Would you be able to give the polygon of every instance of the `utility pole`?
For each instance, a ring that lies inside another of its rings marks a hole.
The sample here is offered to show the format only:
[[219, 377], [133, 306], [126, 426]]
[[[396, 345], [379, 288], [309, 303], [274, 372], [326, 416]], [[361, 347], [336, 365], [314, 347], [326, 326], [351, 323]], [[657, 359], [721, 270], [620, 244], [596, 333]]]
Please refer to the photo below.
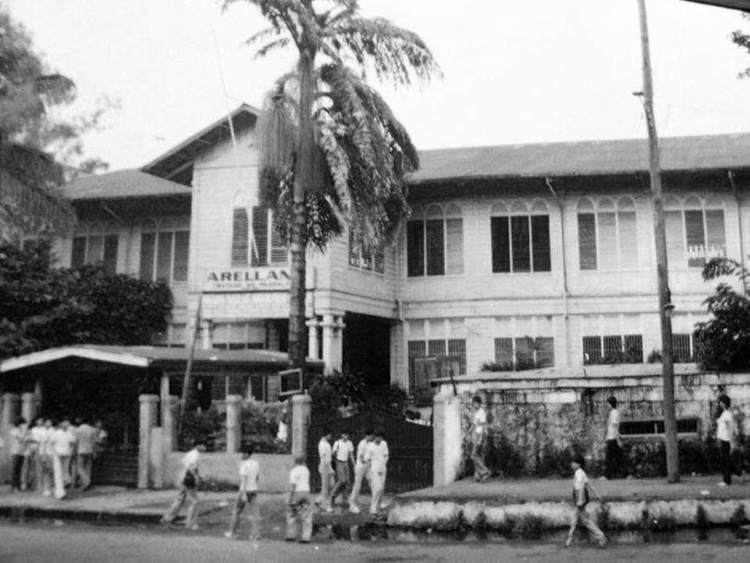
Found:
[[642, 56], [643, 86], [642, 95], [648, 133], [649, 153], [650, 183], [653, 201], [659, 311], [662, 346], [663, 409], [667, 468], [667, 479], [669, 483], [679, 482], [679, 463], [674, 395], [674, 377], [671, 314], [673, 307], [668, 282], [668, 265], [659, 151], [653, 103], [653, 88], [648, 29], [645, 0], [637, 0], [639, 11]]

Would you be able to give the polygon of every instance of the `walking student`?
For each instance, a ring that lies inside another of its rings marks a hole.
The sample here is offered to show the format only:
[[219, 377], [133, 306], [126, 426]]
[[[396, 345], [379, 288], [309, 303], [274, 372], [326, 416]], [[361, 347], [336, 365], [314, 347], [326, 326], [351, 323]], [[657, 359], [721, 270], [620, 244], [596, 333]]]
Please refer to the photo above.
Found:
[[310, 474], [303, 457], [295, 457], [294, 466], [290, 472], [289, 480], [291, 487], [287, 505], [285, 541], [298, 541], [305, 544], [311, 540], [313, 522], [312, 503], [310, 496]]
[[162, 523], [167, 524], [171, 524], [176, 518], [184, 504], [188, 505], [185, 522], [186, 529], [191, 530], [196, 530], [199, 528], [197, 522], [197, 488], [200, 482], [199, 467], [199, 462], [200, 452], [205, 449], [202, 443], [196, 441], [192, 449], [185, 454], [182, 461], [182, 469], [180, 475], [180, 489], [175, 500], [172, 505], [162, 518]]
[[87, 418], [82, 418], [76, 432], [78, 448], [77, 451], [77, 472], [81, 489], [84, 491], [91, 488], [93, 459], [96, 441], [98, 432], [93, 426], [89, 425]]
[[345, 499], [351, 484], [351, 477], [350, 462], [354, 464], [354, 447], [347, 432], [342, 432], [340, 438], [333, 444], [333, 454], [335, 463], [336, 481], [331, 494], [332, 501], [335, 505], [337, 496], [341, 493]]
[[349, 498], [349, 511], [356, 514], [360, 512], [358, 505], [358, 501], [362, 485], [365, 478], [369, 481], [370, 453], [370, 446], [374, 438], [374, 432], [371, 428], [365, 429], [365, 435], [360, 441], [357, 446], [354, 470], [354, 482], [351, 494]]
[[9, 453], [11, 457], [11, 491], [16, 492], [22, 490], [22, 482], [23, 470], [25, 459], [27, 435], [28, 431], [25, 417], [19, 417], [15, 420], [15, 424], [11, 429], [9, 433]]
[[608, 414], [605, 439], [606, 448], [605, 455], [605, 466], [604, 479], [611, 479], [617, 477], [621, 469], [621, 446], [622, 442], [619, 429], [620, 423], [620, 413], [617, 407], [617, 401], [614, 396], [610, 396], [607, 401], [611, 409]]
[[720, 463], [723, 480], [718, 485], [723, 487], [731, 485], [732, 473], [731, 452], [736, 430], [735, 420], [732, 412], [730, 408], [731, 404], [730, 398], [726, 395], [719, 396], [719, 405], [721, 413], [717, 421], [717, 438], [720, 448]]
[[328, 512], [332, 512], [331, 501], [331, 492], [332, 482], [334, 475], [332, 465], [332, 447], [330, 441], [332, 438], [331, 430], [325, 429], [323, 435], [318, 444], [319, 465], [318, 469], [321, 481], [321, 489], [318, 501], [322, 509]]
[[229, 530], [225, 533], [225, 537], [230, 538], [236, 537], [236, 532], [240, 517], [245, 507], [249, 506], [250, 518], [249, 516], [250, 530], [249, 539], [255, 543], [260, 538], [260, 514], [257, 496], [260, 469], [257, 461], [252, 458], [253, 446], [243, 446], [241, 454], [242, 458], [239, 469], [239, 492], [230, 522]]
[[486, 465], [484, 460], [487, 438], [487, 416], [486, 411], [483, 406], [481, 397], [475, 396], [472, 401], [473, 409], [471, 435], [471, 457], [474, 468], [474, 477], [476, 481], [482, 482], [487, 480], [490, 476], [490, 472]]
[[373, 442], [370, 447], [370, 485], [372, 492], [372, 496], [370, 510], [370, 515], [376, 515], [383, 506], [382, 502], [386, 481], [386, 469], [389, 456], [389, 452], [387, 444], [384, 439], [382, 430], [378, 430], [375, 434]]
[[601, 501], [601, 499], [591, 486], [584, 470], [584, 457], [578, 454], [571, 463], [571, 467], [574, 471], [573, 482], [573, 495], [574, 509], [572, 514], [570, 527], [565, 546], [569, 548], [572, 544], [575, 532], [579, 524], [583, 525], [587, 530], [591, 538], [602, 548], [606, 543], [606, 538], [595, 522], [592, 516], [586, 510], [590, 495], [593, 494], [597, 499]]

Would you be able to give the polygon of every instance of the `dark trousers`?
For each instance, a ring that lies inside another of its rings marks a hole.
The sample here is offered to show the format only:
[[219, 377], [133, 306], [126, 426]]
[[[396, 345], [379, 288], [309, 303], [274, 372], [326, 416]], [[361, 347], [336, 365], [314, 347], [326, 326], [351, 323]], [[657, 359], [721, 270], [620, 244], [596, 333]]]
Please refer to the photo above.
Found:
[[621, 472], [620, 462], [621, 456], [621, 449], [616, 439], [606, 441], [605, 468], [605, 472], [604, 474], [607, 479], [611, 479], [617, 477]]
[[24, 464], [25, 456], [21, 455], [12, 455], [12, 460], [11, 489], [21, 489], [22, 473]]
[[720, 458], [721, 470], [723, 478], [723, 482], [729, 485], [731, 484], [732, 470], [731, 466], [730, 445], [730, 441], [719, 440], [720, 450]]

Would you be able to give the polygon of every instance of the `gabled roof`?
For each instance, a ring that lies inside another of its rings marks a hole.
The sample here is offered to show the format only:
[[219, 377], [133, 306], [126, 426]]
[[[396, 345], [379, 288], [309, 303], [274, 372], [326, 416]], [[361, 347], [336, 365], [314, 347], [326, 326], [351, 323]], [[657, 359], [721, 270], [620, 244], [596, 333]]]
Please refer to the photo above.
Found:
[[[180, 143], [165, 153], [143, 166], [141, 170], [160, 177], [168, 179], [175, 177], [187, 167], [191, 165], [196, 156], [203, 150], [231, 137], [228, 115], [224, 115], [208, 126]], [[254, 124], [259, 114], [259, 110], [248, 104], [243, 103], [230, 113], [233, 127], [235, 131], [240, 131]]]
[[127, 169], [96, 175], [81, 176], [65, 185], [61, 189], [63, 196], [73, 201], [130, 198], [177, 196], [190, 196], [191, 192], [190, 188], [134, 169]]
[[[523, 177], [622, 175], [648, 172], [648, 144], [646, 139], [617, 140], [524, 144], [420, 151], [421, 169], [410, 176], [409, 182], [413, 184], [434, 183], [456, 180]], [[664, 138], [660, 140], [661, 166], [665, 172], [720, 170], [750, 168], [750, 134], [731, 134]]]

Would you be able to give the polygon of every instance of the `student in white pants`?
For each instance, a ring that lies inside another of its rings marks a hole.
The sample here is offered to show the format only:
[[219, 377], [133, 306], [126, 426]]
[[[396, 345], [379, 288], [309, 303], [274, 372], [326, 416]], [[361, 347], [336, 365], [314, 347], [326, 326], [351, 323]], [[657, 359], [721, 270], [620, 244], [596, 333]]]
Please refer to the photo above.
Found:
[[375, 516], [382, 507], [382, 499], [385, 487], [386, 479], [386, 468], [389, 455], [388, 447], [386, 442], [383, 438], [383, 432], [379, 430], [375, 434], [374, 440], [370, 447], [370, 472], [369, 476], [372, 493], [372, 497], [370, 509], [370, 514]]
[[52, 446], [54, 483], [55, 487], [54, 494], [55, 498], [60, 499], [64, 498], [66, 494], [65, 487], [70, 481], [69, 465], [75, 441], [75, 437], [69, 428], [69, 421], [64, 419], [57, 428], [52, 432], [50, 440]]
[[354, 484], [349, 499], [349, 511], [353, 513], [359, 513], [358, 500], [364, 479], [368, 478], [370, 458], [370, 446], [373, 440], [373, 430], [369, 428], [365, 430], [365, 436], [359, 443], [357, 447], [355, 460], [354, 473]]

